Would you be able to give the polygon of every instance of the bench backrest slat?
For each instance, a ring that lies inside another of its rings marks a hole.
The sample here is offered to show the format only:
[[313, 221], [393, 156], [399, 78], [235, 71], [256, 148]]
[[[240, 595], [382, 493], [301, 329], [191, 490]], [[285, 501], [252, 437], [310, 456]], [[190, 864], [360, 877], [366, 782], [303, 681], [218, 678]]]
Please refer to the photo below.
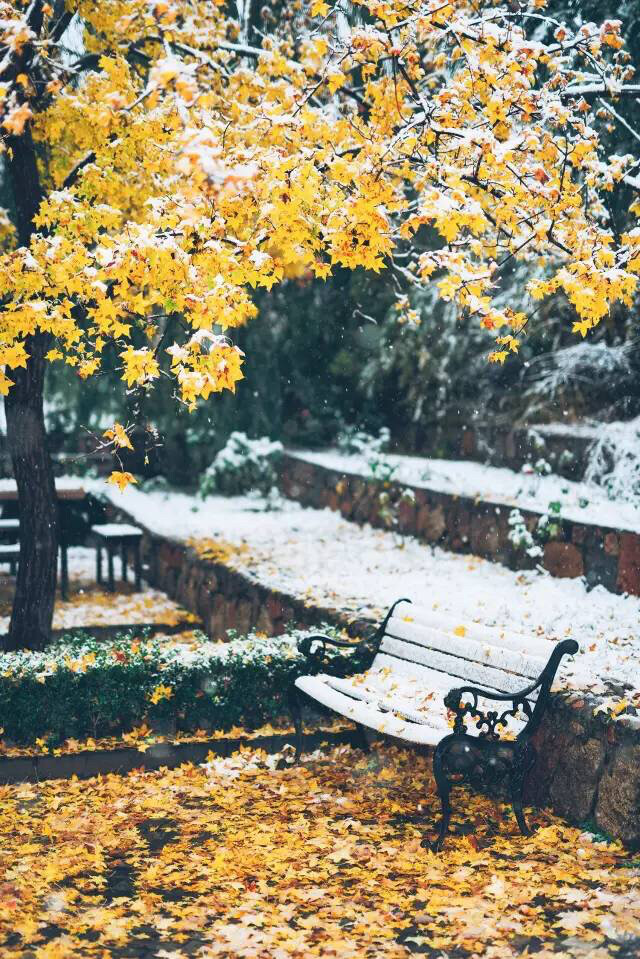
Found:
[[[466, 633], [461, 636], [452, 631], [447, 632], [429, 625], [392, 618], [387, 625], [386, 634], [406, 643], [407, 647], [418, 646], [446, 653], [474, 663], [481, 664], [522, 677], [525, 681], [520, 680], [521, 687], [527, 685], [526, 680], [537, 679], [544, 668], [545, 661], [508, 648], [478, 641]], [[408, 648], [405, 655], [410, 658], [412, 650]]]
[[397, 619], [401, 621], [427, 625], [451, 634], [457, 628], [464, 626], [466, 637], [518, 652], [540, 659], [546, 664], [555, 646], [556, 642], [534, 634], [527, 634], [515, 631], [510, 626], [508, 631], [503, 627], [489, 626], [454, 617], [450, 614], [414, 604], [402, 603], [396, 608], [392, 621]]
[[[529, 679], [485, 664], [462, 658], [453, 651], [448, 653], [434, 648], [425, 648], [424, 646], [393, 637], [386, 634], [380, 645], [380, 652], [396, 659], [425, 666], [443, 672], [453, 679], [449, 686], [472, 684], [484, 686], [500, 692], [517, 692], [531, 683]], [[379, 664], [377, 656], [372, 667], [377, 668]], [[462, 682], [456, 683], [456, 678]]]
[[[377, 656], [375, 662], [375, 668], [384, 670], [389, 675], [396, 675], [417, 680], [420, 687], [420, 694], [425, 695], [432, 691], [434, 702], [439, 704], [447, 693], [456, 685], [463, 685], [463, 682], [456, 683], [455, 679], [448, 674], [423, 665], [406, 661], [389, 654], [381, 652]], [[474, 683], [479, 688], [494, 692], [496, 688], [487, 686], [481, 683]], [[527, 697], [532, 704], [537, 700], [537, 691]]]

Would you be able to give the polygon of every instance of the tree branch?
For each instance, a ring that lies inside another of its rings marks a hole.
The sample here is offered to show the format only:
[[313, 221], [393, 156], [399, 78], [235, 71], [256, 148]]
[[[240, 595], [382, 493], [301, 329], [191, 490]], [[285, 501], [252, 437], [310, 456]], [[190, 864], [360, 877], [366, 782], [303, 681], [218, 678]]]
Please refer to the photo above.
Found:
[[590, 96], [605, 97], [615, 99], [621, 97], [635, 97], [640, 96], [640, 85], [636, 84], [624, 85], [618, 88], [610, 88], [603, 84], [583, 84], [585, 85], [570, 86], [559, 92], [560, 97], [564, 98], [581, 96], [586, 98]]
[[76, 182], [80, 173], [84, 168], [95, 160], [96, 156], [94, 151], [91, 151], [76, 163], [62, 183], [62, 189], [68, 189]]

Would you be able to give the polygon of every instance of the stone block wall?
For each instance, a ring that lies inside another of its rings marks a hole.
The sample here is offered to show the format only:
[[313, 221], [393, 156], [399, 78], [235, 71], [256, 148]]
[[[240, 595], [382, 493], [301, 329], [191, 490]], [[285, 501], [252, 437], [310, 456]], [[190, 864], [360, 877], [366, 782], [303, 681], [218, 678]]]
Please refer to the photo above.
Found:
[[[399, 498], [403, 489], [411, 489], [413, 502], [399, 502], [396, 529], [400, 532], [456, 552], [473, 553], [516, 569], [532, 568], [539, 561], [552, 575], [560, 577], [585, 577], [590, 586], [602, 585], [611, 591], [640, 594], [640, 535], [562, 519], [560, 538], [545, 544], [543, 558], [533, 560], [509, 542], [509, 515], [513, 507], [495, 504], [462, 496], [390, 483], [384, 490], [394, 498]], [[347, 519], [381, 528], [387, 526], [379, 501], [381, 486], [361, 476], [332, 470], [287, 452], [282, 461], [280, 484], [284, 494], [308, 506], [337, 510]], [[532, 531], [539, 520], [540, 513], [520, 509], [527, 527]]]
[[265, 585], [247, 571], [239, 571], [219, 561], [203, 559], [195, 549], [181, 542], [168, 539], [145, 530], [142, 546], [142, 559], [146, 578], [151, 585], [161, 590], [199, 617], [205, 631], [211, 639], [224, 640], [231, 629], [243, 634], [253, 630], [260, 631], [270, 636], [282, 634], [288, 627], [313, 627], [325, 622], [330, 622], [347, 629], [354, 635], [361, 633], [369, 624], [364, 620], [354, 620], [337, 610], [309, 604], [303, 598], [284, 594]]
[[591, 449], [598, 436], [598, 428], [584, 426], [579, 429], [573, 429], [569, 426], [563, 429], [562, 424], [522, 426], [510, 429], [503, 424], [474, 423], [463, 426], [458, 445], [459, 452], [452, 455], [462, 458], [475, 460], [495, 466], [504, 467], [519, 471], [525, 463], [534, 463], [541, 458], [547, 461], [552, 467], [554, 472], [573, 480], [581, 480], [585, 474]]
[[507, 420], [481, 421], [469, 409], [466, 416], [457, 416], [424, 429], [411, 426], [403, 434], [394, 435], [399, 444], [393, 451], [429, 457], [472, 460], [497, 467], [505, 467], [518, 471], [527, 463], [533, 463], [542, 458], [552, 466], [554, 472], [569, 479], [578, 480], [583, 478], [589, 462], [591, 450], [601, 431], [601, 427], [556, 423], [512, 426]]
[[630, 716], [613, 721], [594, 715], [595, 700], [591, 698], [567, 700], [561, 696], [554, 696], [551, 702], [551, 707], [536, 737], [538, 760], [528, 783], [528, 800], [534, 804], [550, 804], [559, 815], [573, 823], [590, 823], [606, 834], [619, 838], [630, 847], [640, 849], [640, 717]]

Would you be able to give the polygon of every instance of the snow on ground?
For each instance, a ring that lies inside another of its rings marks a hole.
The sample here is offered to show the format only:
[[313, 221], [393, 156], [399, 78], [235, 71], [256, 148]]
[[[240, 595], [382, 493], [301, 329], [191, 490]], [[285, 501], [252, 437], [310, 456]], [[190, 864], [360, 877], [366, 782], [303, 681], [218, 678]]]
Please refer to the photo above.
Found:
[[[55, 606], [53, 628], [59, 630], [81, 627], [131, 625], [155, 623], [167, 626], [194, 622], [196, 618], [177, 604], [162, 592], [148, 588], [136, 593], [131, 584], [127, 586], [119, 582], [120, 570], [119, 558], [115, 559], [116, 584], [117, 592], [112, 593], [96, 586], [95, 550], [83, 547], [74, 547], [69, 550], [70, 595], [68, 600], [63, 601], [58, 597]], [[6, 578], [2, 587], [8, 587], [0, 603], [0, 633], [6, 633], [9, 627], [10, 607], [13, 591], [13, 579]], [[129, 581], [133, 577], [129, 569]]]
[[[558, 475], [540, 476], [534, 473], [520, 473], [504, 468], [493, 467], [473, 462], [384, 454], [381, 461], [394, 468], [393, 480], [420, 488], [463, 496], [546, 514], [552, 501], [561, 503], [561, 517], [574, 521], [636, 532], [640, 532], [640, 510], [631, 503], [608, 499], [605, 489], [590, 483], [569, 481]], [[294, 452], [296, 457], [336, 471], [371, 477], [370, 457], [330, 450]]]
[[611, 705], [636, 694], [640, 708], [640, 643], [637, 639], [640, 605], [639, 597], [612, 594], [600, 586], [588, 592], [582, 580], [558, 579], [537, 571], [518, 573], [473, 556], [453, 554], [389, 532], [346, 522], [334, 511], [302, 508], [299, 504], [285, 499], [280, 510], [266, 511], [257, 499], [213, 497], [203, 500], [180, 493], [144, 493], [130, 486], [123, 493], [107, 490], [112, 501], [153, 532], [180, 540], [214, 541], [224, 548], [227, 562], [251, 574], [268, 587], [305, 597], [309, 602], [378, 617], [397, 597], [408, 596], [418, 603], [448, 614], [460, 625], [475, 622], [545, 636], [550, 640], [576, 638], [582, 650], [573, 664], [564, 664], [560, 680], [565, 687], [589, 689]]

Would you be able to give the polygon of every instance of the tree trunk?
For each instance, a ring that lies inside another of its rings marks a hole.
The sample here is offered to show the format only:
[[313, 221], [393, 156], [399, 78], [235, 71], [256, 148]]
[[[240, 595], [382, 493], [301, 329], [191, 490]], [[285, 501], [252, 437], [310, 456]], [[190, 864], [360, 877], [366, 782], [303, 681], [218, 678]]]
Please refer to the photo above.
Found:
[[27, 350], [30, 355], [26, 368], [12, 371], [13, 386], [5, 398], [7, 434], [18, 493], [20, 524], [20, 551], [15, 594], [9, 633], [5, 640], [4, 650], [44, 648], [49, 643], [55, 598], [57, 567], [57, 502], [52, 464], [48, 450], [43, 411], [43, 392], [48, 334], [37, 333], [27, 339]]
[[[20, 552], [15, 594], [9, 633], [4, 642], [5, 651], [23, 648], [42, 649], [50, 640], [56, 584], [58, 531], [57, 502], [52, 462], [49, 455], [44, 421], [43, 400], [46, 354], [50, 338], [47, 333], [37, 332], [26, 338], [25, 344], [29, 357], [26, 367], [8, 371], [14, 383], [5, 398], [7, 435], [18, 492], [20, 523]], [[33, 219], [39, 207], [42, 196], [35, 151], [29, 127], [22, 136], [7, 138], [9, 149], [5, 155], [17, 213], [18, 238], [21, 245], [27, 246], [34, 231]]]

